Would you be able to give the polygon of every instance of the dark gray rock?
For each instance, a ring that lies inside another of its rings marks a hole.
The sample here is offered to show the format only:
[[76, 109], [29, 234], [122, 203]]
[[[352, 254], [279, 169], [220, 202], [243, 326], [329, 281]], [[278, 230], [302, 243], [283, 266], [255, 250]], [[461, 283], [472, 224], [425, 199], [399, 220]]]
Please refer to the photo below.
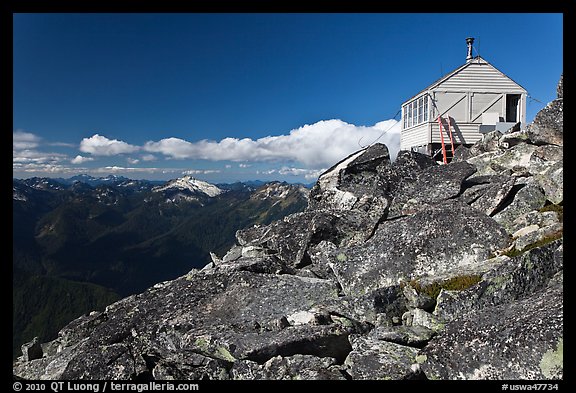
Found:
[[560, 146], [563, 146], [563, 75], [561, 75], [557, 88], [557, 98], [546, 105], [547, 106], [538, 112], [532, 124], [529, 124], [526, 130], [528, 136], [532, 143], [539, 144], [548, 144]]
[[505, 202], [516, 182], [515, 178], [509, 176], [497, 175], [489, 176], [477, 176], [466, 180], [463, 185], [464, 190], [461, 196], [462, 200], [475, 209], [484, 213], [490, 216], [494, 214]]
[[418, 293], [412, 286], [408, 285], [404, 285], [402, 289], [403, 293], [407, 300], [407, 308], [412, 309], [417, 308], [426, 310], [430, 312], [435, 305], [435, 299], [424, 293]]
[[21, 348], [23, 355], [23, 360], [28, 361], [37, 359], [41, 359], [43, 356], [43, 351], [40, 343], [37, 337], [33, 337], [35, 338], [31, 341], [22, 345]]
[[[44, 375], [68, 379], [128, 379], [156, 372], [158, 375], [190, 376], [187, 367], [194, 367], [196, 375], [219, 375], [237, 359], [260, 360], [280, 355], [306, 354], [333, 356], [343, 359], [349, 351], [347, 342], [348, 330], [335, 326], [296, 326], [277, 331], [266, 331], [265, 326], [280, 318], [311, 308], [317, 303], [339, 295], [335, 283], [325, 280], [285, 275], [276, 275], [243, 271], [220, 272], [196, 272], [178, 279], [152, 288], [142, 294], [132, 296], [110, 306], [104, 312], [75, 321], [78, 330], [69, 328], [60, 335], [66, 343], [66, 354], [57, 354], [49, 358], [49, 365], [57, 361], [50, 371], [45, 367], [15, 366], [15, 374], [30, 379], [39, 379]], [[180, 358], [189, 360], [180, 369], [181, 375], [174, 369], [172, 355], [181, 351]], [[196, 356], [191, 356], [191, 352], [216, 360], [218, 364]], [[160, 366], [155, 372], [152, 362]], [[203, 369], [197, 364], [205, 364], [209, 368]]]
[[537, 147], [533, 154], [532, 158], [533, 160], [537, 159], [541, 161], [555, 163], [563, 161], [563, 154], [564, 150], [562, 146], [550, 145], [542, 145]]
[[536, 294], [529, 298], [511, 303], [484, 309], [465, 319], [457, 319], [449, 323], [441, 333], [432, 339], [419, 355], [424, 360], [420, 366], [428, 379], [479, 379], [536, 380], [563, 379], [563, 291], [561, 285]]
[[512, 201], [500, 211], [492, 216], [494, 220], [504, 227], [511, 235], [513, 232], [514, 224], [514, 220], [518, 217], [532, 211], [541, 209], [546, 204], [546, 197], [540, 186], [529, 184], [524, 186], [519, 190], [515, 194]]
[[425, 210], [432, 205], [436, 205], [453, 198], [460, 194], [463, 181], [476, 171], [474, 166], [466, 162], [458, 162], [448, 165], [430, 166], [419, 173], [414, 181], [404, 180], [397, 191], [389, 211], [388, 218], [392, 218], [400, 215], [413, 214], [419, 211]]
[[534, 225], [540, 228], [555, 225], [560, 223], [560, 219], [558, 213], [554, 211], [544, 211], [542, 212], [534, 210], [526, 213], [516, 218], [513, 222], [513, 226], [512, 228], [515, 232], [523, 228]]
[[434, 313], [445, 320], [452, 320], [462, 316], [474, 314], [483, 309], [491, 306], [507, 304], [519, 299], [525, 298], [546, 287], [550, 279], [563, 269], [563, 249], [561, 240], [557, 240], [539, 248], [535, 248], [513, 258], [502, 257], [501, 262], [483, 275], [482, 281], [470, 288], [460, 291], [446, 291], [442, 290], [437, 300], [437, 305]]
[[403, 326], [388, 326], [376, 327], [375, 329], [371, 330], [368, 336], [378, 340], [389, 341], [400, 345], [421, 348], [431, 340], [436, 335], [436, 331], [420, 325], [412, 326]]
[[228, 370], [230, 366], [227, 362], [199, 354], [189, 350], [181, 350], [166, 353], [161, 357], [151, 353], [143, 356], [143, 360], [151, 371], [143, 371], [140, 375], [141, 379], [149, 378], [157, 380], [225, 380], [230, 379]]
[[327, 357], [321, 358], [309, 355], [295, 355], [286, 357], [277, 356], [272, 358], [263, 364], [245, 360], [236, 362], [231, 370], [232, 379], [245, 380], [344, 380], [345, 378], [338, 368], [336, 359]]
[[332, 320], [348, 327], [354, 327], [357, 331], [368, 332], [372, 326], [377, 326], [382, 325], [389, 326], [400, 323], [401, 317], [408, 309], [406, 304], [406, 300], [399, 285], [395, 285], [374, 290], [362, 295], [354, 296], [346, 296], [335, 299], [329, 299], [319, 304], [315, 308], [322, 312], [330, 315]]
[[402, 182], [410, 182], [415, 181], [419, 173], [424, 169], [439, 165], [430, 156], [415, 152], [409, 151], [400, 151], [397, 155], [396, 160], [390, 165], [383, 163], [378, 166], [377, 170], [380, 178], [380, 182], [385, 189], [388, 195], [393, 197], [396, 193]]
[[338, 245], [349, 245], [363, 242], [371, 236], [378, 221], [361, 211], [336, 211], [318, 210], [320, 211], [297, 213], [286, 217], [267, 226], [257, 226], [237, 231], [236, 238], [243, 247], [258, 247], [262, 253], [273, 254], [283, 262], [288, 268], [299, 268], [309, 265], [311, 261], [307, 252], [309, 248], [323, 241], [329, 241]]
[[447, 272], [460, 266], [477, 264], [485, 259], [494, 251], [508, 245], [508, 235], [495, 221], [461, 202], [454, 200], [403, 218], [387, 221], [381, 224], [372, 238], [361, 245], [337, 250], [331, 254], [331, 262], [338, 281], [347, 295], [360, 295], [375, 289], [395, 285], [402, 279], [408, 281], [413, 278]]

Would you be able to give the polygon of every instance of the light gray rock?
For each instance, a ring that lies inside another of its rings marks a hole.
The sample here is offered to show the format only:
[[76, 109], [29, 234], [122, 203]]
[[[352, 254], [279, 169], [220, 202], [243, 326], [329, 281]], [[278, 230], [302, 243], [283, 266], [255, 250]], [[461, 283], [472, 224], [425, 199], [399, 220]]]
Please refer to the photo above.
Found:
[[415, 379], [420, 377], [420, 372], [418, 367], [416, 358], [418, 349], [401, 345], [368, 337], [363, 337], [351, 335], [350, 340], [353, 349], [345, 360], [344, 364], [349, 375], [356, 380], [382, 380]]
[[536, 185], [529, 184], [524, 186], [516, 192], [513, 199], [510, 204], [497, 213], [493, 215], [493, 219], [501, 225], [511, 234], [514, 232], [514, 220], [520, 216], [532, 211], [541, 209], [546, 204], [546, 197], [542, 189]]
[[402, 317], [403, 322], [405, 326], [420, 326], [431, 330], [434, 332], [438, 332], [442, 330], [445, 326], [445, 322], [440, 318], [432, 314], [421, 309], [416, 308], [408, 311]]
[[563, 224], [556, 224], [540, 228], [536, 228], [535, 230], [523, 234], [514, 240], [514, 246], [516, 250], [521, 251], [525, 250], [541, 242], [546, 241], [553, 238], [556, 239], [562, 237], [563, 231]]
[[561, 204], [563, 201], [563, 161], [558, 161], [550, 166], [540, 174], [536, 174], [534, 177], [538, 184], [543, 190], [547, 200], [554, 204]]
[[527, 132], [532, 143], [539, 144], [550, 144], [559, 146], [563, 146], [563, 98], [559, 98], [549, 103], [537, 114], [532, 124], [527, 127]]
[[379, 143], [370, 146], [349, 156], [329, 169], [320, 176], [315, 186], [311, 189], [308, 210], [326, 209], [331, 210], [350, 210], [354, 208], [360, 208], [365, 211], [374, 209], [376, 214], [382, 214], [387, 207], [388, 201], [381, 187], [379, 187], [377, 169], [380, 164], [389, 165], [390, 159], [388, 148], [384, 145]]
[[553, 211], [542, 211], [533, 210], [517, 217], [512, 223], [512, 230], [517, 231], [530, 226], [534, 225], [539, 228], [559, 224], [560, 222], [559, 217], [557, 212]]

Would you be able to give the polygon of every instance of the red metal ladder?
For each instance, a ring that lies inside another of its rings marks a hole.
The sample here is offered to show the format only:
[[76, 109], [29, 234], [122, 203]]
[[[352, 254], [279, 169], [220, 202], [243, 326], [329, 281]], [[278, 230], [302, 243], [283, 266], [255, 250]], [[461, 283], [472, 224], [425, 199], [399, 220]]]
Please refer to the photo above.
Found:
[[[444, 140], [444, 129], [441, 116], [438, 116], [437, 120], [439, 125], [440, 131], [440, 135], [442, 151], [443, 159], [443, 163], [446, 164], [448, 163], [448, 159], [446, 147]], [[446, 131], [449, 137], [452, 156], [450, 158], [452, 159], [454, 156], [454, 144], [453, 137], [451, 129], [451, 121], [450, 116], [447, 116], [447, 123], [448, 127]]]

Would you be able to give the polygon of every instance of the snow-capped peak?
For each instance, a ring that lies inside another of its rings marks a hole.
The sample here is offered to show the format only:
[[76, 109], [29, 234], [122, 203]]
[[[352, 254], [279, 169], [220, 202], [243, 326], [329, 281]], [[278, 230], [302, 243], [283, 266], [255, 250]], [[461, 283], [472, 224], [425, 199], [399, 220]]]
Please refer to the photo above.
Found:
[[152, 191], [158, 192], [165, 191], [170, 189], [187, 190], [193, 192], [198, 192], [203, 193], [210, 197], [214, 197], [225, 192], [216, 186], [206, 182], [199, 180], [187, 175], [187, 176], [170, 181], [166, 184], [162, 186], [155, 187]]

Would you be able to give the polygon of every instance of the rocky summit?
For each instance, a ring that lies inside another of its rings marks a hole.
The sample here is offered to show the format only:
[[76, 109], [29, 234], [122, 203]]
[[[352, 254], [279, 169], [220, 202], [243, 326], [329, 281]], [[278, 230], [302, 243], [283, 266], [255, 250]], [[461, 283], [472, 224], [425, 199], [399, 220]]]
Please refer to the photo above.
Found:
[[310, 193], [308, 209], [265, 226], [256, 226], [237, 231], [237, 244], [222, 256], [212, 255], [212, 262], [175, 280], [160, 283], [142, 293], [122, 299], [100, 312], [93, 312], [76, 319], [59, 332], [58, 338], [48, 343], [31, 342], [22, 346], [23, 355], [13, 363], [14, 376], [25, 379], [119, 379], [123, 380], [208, 379], [449, 379], [563, 379], [563, 155], [562, 87], [558, 98], [541, 111], [526, 131], [492, 132], [470, 148], [459, 148], [452, 163], [441, 165], [419, 153], [402, 151], [392, 163], [386, 145], [374, 144], [349, 156], [321, 175]]

